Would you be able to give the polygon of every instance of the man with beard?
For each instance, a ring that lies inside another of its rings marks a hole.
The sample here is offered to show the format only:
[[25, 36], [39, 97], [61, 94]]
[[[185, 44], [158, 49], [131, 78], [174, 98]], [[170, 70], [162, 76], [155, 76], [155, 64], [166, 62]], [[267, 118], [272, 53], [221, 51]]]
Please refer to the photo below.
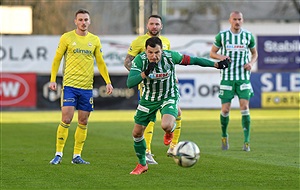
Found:
[[[159, 15], [152, 15], [148, 17], [147, 28], [147, 33], [143, 35], [137, 37], [131, 44], [128, 50], [127, 55], [124, 62], [124, 65], [129, 72], [132, 64], [131, 61], [139, 54], [145, 51], [145, 44], [146, 40], [152, 37], [158, 37], [162, 40], [163, 50], [170, 50], [170, 41], [165, 37], [159, 34], [163, 28], [162, 19]], [[171, 156], [172, 151], [176, 144], [178, 143], [181, 131], [181, 110], [178, 104], [178, 115], [176, 119], [176, 127], [173, 133], [165, 134], [164, 139], [164, 144], [169, 147], [166, 155]], [[153, 155], [151, 152], [151, 145], [154, 129], [155, 122], [151, 121], [147, 126], [144, 133], [147, 148], [146, 153], [146, 159], [148, 164], [158, 164], [153, 157]], [[139, 99], [142, 95], [143, 82], [138, 85]]]

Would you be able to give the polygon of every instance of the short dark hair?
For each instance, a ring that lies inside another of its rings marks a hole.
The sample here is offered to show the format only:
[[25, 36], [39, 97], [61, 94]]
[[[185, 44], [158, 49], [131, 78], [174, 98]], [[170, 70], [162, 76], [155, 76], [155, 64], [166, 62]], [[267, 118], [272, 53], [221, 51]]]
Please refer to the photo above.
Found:
[[162, 23], [162, 19], [161, 16], [157, 15], [151, 15], [148, 17], [148, 21], [150, 18], [157, 18], [161, 20]]
[[77, 12], [76, 10], [75, 17], [76, 18], [78, 14], [86, 14], [90, 15], [89, 11], [84, 9], [79, 9]]
[[160, 38], [158, 37], [150, 37], [152, 38], [147, 39], [145, 44], [145, 48], [147, 48], [147, 46], [149, 46], [153, 48], [157, 46], [155, 45], [159, 45], [162, 49], [162, 42]]

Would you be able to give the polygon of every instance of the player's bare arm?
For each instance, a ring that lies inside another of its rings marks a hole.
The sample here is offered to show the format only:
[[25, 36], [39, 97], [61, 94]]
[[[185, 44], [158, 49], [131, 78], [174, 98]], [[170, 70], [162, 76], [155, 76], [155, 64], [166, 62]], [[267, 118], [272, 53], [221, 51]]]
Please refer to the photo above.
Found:
[[249, 71], [251, 70], [253, 66], [257, 59], [258, 55], [256, 48], [251, 48], [253, 49], [250, 49], [252, 57], [251, 55], [251, 61], [248, 63], [244, 65], [244, 69], [245, 69]]
[[124, 65], [127, 70], [130, 71], [132, 63], [131, 62], [135, 57], [131, 55], [127, 54], [124, 62]]
[[220, 48], [217, 47], [213, 45], [211, 50], [210, 53], [210, 57], [214, 59], [221, 60], [229, 59], [230, 61], [230, 57], [228, 56], [223, 55], [216, 53], [218, 52]]

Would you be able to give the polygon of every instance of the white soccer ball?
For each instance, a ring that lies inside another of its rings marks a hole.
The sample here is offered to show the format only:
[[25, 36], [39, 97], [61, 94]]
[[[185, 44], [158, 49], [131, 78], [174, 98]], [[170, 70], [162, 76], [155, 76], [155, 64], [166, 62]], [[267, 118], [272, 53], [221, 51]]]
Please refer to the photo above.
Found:
[[191, 167], [196, 164], [200, 157], [200, 150], [198, 146], [193, 142], [189, 141], [181, 141], [174, 147], [173, 152], [173, 158], [174, 160], [179, 166], [184, 167]]

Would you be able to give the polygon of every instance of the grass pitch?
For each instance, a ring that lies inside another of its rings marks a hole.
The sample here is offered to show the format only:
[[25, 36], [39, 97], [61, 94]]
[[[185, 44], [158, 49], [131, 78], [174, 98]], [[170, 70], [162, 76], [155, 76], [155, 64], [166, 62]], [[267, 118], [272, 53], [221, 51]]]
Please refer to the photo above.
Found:
[[230, 141], [230, 149], [226, 151], [221, 151], [220, 144], [219, 110], [183, 110], [181, 140], [192, 140], [201, 148], [201, 157], [198, 163], [192, 168], [182, 168], [176, 165], [172, 158], [166, 156], [167, 147], [163, 145], [163, 132], [160, 126], [160, 120], [156, 121], [152, 145], [152, 150], [159, 165], [150, 165], [147, 173], [137, 176], [128, 175], [136, 165], [137, 161], [134, 151], [131, 133], [133, 126], [133, 119], [134, 111], [94, 111], [90, 116], [88, 137], [82, 154], [83, 158], [90, 162], [90, 165], [71, 165], [75, 129], [78, 117], [75, 115], [69, 132], [69, 136], [64, 152], [63, 162], [59, 165], [50, 165], [49, 161], [53, 158], [55, 150], [55, 139], [56, 131], [60, 118], [60, 112], [1, 112], [1, 189], [114, 189], [118, 190], [127, 189], [185, 189], [299, 189], [299, 110], [257, 110], [251, 109], [252, 122], [251, 135], [251, 152], [242, 152], [243, 136], [239, 110], [231, 110], [229, 129]]

